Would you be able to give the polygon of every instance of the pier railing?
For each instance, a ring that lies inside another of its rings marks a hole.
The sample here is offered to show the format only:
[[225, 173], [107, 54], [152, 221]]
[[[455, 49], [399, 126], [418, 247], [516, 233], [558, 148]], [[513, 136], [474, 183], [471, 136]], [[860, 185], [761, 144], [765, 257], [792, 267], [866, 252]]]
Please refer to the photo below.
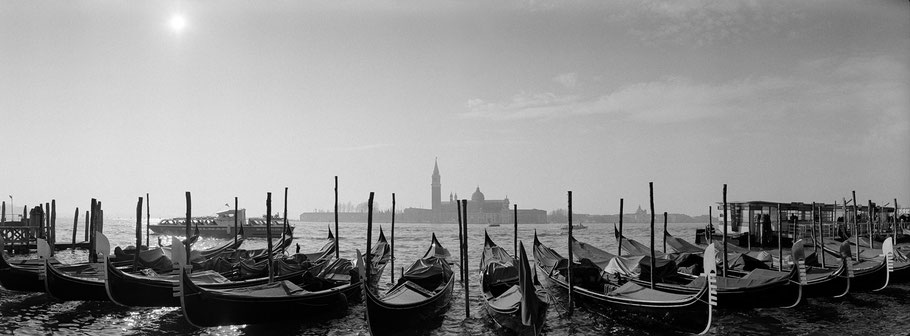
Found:
[[3, 238], [5, 243], [5, 248], [10, 251], [17, 253], [27, 251], [37, 239], [39, 228], [35, 226], [11, 225], [0, 226], [0, 234]]

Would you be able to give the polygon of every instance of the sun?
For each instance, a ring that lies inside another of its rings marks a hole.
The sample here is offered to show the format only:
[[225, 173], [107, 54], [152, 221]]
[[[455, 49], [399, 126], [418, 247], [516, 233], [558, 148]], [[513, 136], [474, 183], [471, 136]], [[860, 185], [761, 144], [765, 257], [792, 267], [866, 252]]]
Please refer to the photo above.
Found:
[[170, 27], [175, 33], [179, 34], [185, 29], [187, 24], [186, 19], [182, 14], [176, 13], [171, 16], [169, 23]]

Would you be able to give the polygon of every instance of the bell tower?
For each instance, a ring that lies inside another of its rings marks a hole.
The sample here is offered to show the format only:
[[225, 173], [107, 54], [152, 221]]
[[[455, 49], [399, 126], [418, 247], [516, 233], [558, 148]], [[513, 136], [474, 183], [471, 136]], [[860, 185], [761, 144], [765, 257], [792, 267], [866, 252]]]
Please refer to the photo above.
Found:
[[434, 168], [432, 176], [431, 190], [431, 194], [432, 210], [441, 210], [441, 187], [440, 176], [438, 166], [438, 158], [436, 163], [434, 161]]

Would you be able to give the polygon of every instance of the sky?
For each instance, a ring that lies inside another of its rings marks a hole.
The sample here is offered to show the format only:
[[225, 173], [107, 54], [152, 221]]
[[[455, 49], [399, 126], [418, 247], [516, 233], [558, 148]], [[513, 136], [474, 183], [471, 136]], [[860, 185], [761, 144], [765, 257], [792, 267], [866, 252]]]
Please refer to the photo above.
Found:
[[550, 210], [567, 207], [567, 191], [572, 191], [575, 213], [615, 214], [623, 197], [627, 212], [649, 207], [649, 181], [654, 183], [655, 211], [699, 215], [721, 199], [725, 183], [730, 201], [835, 202], [856, 193], [860, 202], [910, 202], [910, 5], [904, 1], [706, 1], [422, 1], [12, 1], [0, 1], [0, 149], [0, 195], [12, 196], [17, 210], [55, 199], [61, 214], [87, 208], [92, 197], [102, 201], [106, 216], [132, 217], [139, 197], [150, 195], [152, 217], [176, 217], [185, 215], [185, 191], [191, 191], [193, 215], [209, 215], [233, 205], [233, 197], [253, 214], [265, 213], [266, 192], [273, 192], [273, 212], [280, 211], [287, 186], [289, 216], [334, 206], [334, 177], [338, 175], [340, 202], [361, 203], [374, 191], [376, 208], [387, 209], [395, 192], [398, 207], [430, 207], [430, 183], [434, 160], [438, 160], [444, 198], [451, 192], [467, 199], [478, 186], [488, 199], [508, 198], [520, 207]]

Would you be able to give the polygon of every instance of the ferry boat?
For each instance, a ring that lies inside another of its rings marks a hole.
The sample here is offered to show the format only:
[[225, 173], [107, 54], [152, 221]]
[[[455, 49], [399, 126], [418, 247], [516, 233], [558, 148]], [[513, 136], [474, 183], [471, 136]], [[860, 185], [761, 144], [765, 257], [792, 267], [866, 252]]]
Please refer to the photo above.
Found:
[[[234, 237], [238, 233], [234, 231], [235, 217], [235, 210], [228, 210], [222, 212], [216, 213], [216, 216], [195, 217], [191, 218], [191, 226], [194, 230], [198, 228], [199, 235], [205, 237], [228, 238]], [[244, 237], [263, 238], [267, 237], [266, 219], [261, 217], [251, 218], [246, 218], [246, 209], [240, 209], [237, 213], [239, 226], [238, 231], [242, 232]], [[171, 218], [167, 219], [163, 219], [157, 224], [149, 225], [149, 229], [156, 234], [169, 235], [184, 235], [186, 226], [186, 218]], [[274, 239], [281, 237], [283, 230], [283, 219], [273, 217], [271, 223], [271, 235]], [[295, 228], [289, 225], [290, 233]]]

